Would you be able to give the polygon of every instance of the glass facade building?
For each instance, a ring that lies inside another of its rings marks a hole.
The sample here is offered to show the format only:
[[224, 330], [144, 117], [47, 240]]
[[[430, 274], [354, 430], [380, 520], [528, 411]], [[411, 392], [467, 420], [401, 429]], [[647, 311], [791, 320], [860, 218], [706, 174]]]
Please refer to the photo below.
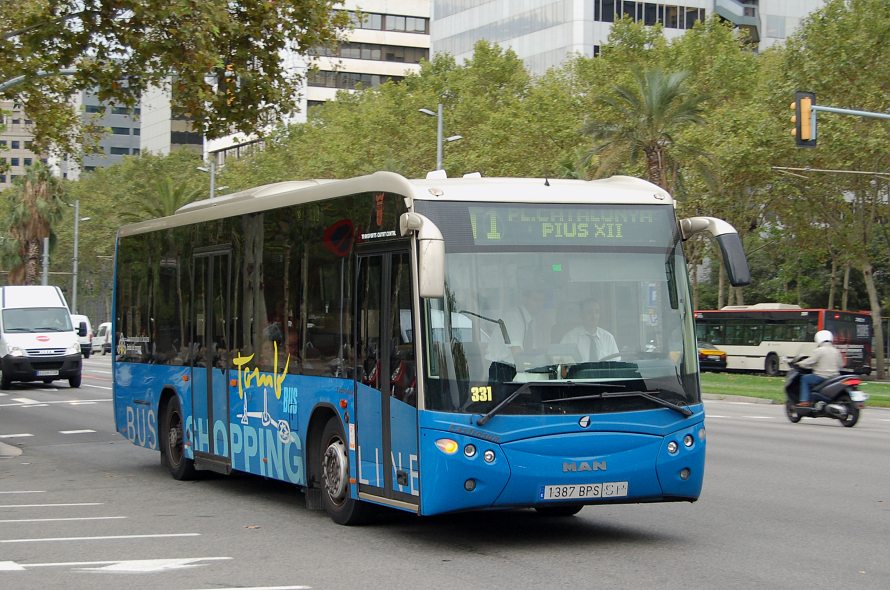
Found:
[[796, 0], [792, 2], [776, 0], [671, 0], [659, 2], [608, 0], [434, 0], [432, 8], [431, 47], [432, 54], [445, 53], [453, 55], [459, 63], [471, 57], [475, 43], [484, 40], [511, 48], [523, 61], [533, 74], [543, 74], [549, 68], [558, 66], [573, 55], [597, 56], [601, 46], [606, 43], [613, 23], [623, 17], [649, 25], [662, 24], [667, 38], [677, 37], [713, 13], [747, 31], [751, 40], [761, 49], [781, 41], [796, 29], [803, 17], [822, 6], [824, 0]]

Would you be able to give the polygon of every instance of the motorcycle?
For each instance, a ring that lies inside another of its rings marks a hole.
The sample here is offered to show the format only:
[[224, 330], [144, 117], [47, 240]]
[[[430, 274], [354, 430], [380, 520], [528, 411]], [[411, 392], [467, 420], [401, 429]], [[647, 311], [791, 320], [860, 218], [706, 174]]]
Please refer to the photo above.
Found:
[[797, 363], [807, 357], [800, 356], [788, 361], [790, 369], [786, 375], [785, 389], [786, 399], [785, 409], [788, 420], [795, 424], [805, 417], [819, 418], [824, 417], [838, 419], [844, 427], [852, 427], [857, 423], [868, 396], [856, 387], [862, 382], [858, 375], [842, 374], [830, 378], [811, 388], [810, 394], [812, 406], [804, 407], [799, 406], [800, 381], [803, 374], [810, 373], [809, 369], [799, 367]]

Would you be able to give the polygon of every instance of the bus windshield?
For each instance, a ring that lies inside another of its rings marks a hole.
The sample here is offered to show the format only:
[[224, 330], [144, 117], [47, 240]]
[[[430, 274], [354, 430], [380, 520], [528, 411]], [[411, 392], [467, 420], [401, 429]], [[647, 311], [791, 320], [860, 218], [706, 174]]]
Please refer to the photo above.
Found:
[[[424, 310], [425, 408], [433, 410], [468, 413], [535, 414], [598, 413], [686, 405], [700, 401], [692, 319], [685, 263], [671, 207], [552, 205], [545, 211], [508, 204], [485, 207], [485, 215], [475, 217], [473, 204], [439, 203], [426, 212], [442, 229], [446, 245], [446, 298], [426, 301]], [[495, 228], [497, 239], [481, 235], [483, 226], [490, 235]], [[461, 231], [461, 219], [467, 219], [470, 231]], [[568, 220], [556, 229], [554, 219]]]

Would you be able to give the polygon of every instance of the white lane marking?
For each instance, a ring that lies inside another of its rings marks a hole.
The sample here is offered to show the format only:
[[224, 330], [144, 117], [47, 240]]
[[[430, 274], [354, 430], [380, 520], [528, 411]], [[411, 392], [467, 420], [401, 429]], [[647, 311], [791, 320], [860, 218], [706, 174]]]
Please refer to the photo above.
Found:
[[[311, 590], [311, 586], [294, 585], [296, 586], [273, 586], [251, 587], [247, 588], [239, 587], [228, 587], [233, 590], [236, 588], [239, 590]], [[203, 590], [225, 590], [227, 587], [221, 587], [216, 589], [200, 589]]]
[[17, 398], [12, 398], [14, 402], [15, 401], [19, 402], [23, 404], [35, 404], [42, 403], [35, 400], [28, 398], [23, 397], [19, 397]]
[[111, 402], [111, 398], [106, 398], [102, 399], [71, 400], [60, 400], [50, 401], [34, 404], [23, 404], [19, 403], [13, 404], [0, 404], [0, 407], [40, 407], [55, 404], [69, 404], [72, 402]]
[[205, 561], [232, 560], [232, 557], [201, 557], [197, 558], [180, 558], [136, 560], [79, 562], [69, 562], [22, 564], [12, 561], [0, 561], [0, 571], [24, 571], [29, 568], [48, 567], [64, 567], [79, 568], [79, 571], [109, 571], [123, 573], [140, 573], [166, 571], [176, 569], [192, 568], [207, 565], [195, 562]]
[[97, 402], [89, 401], [73, 401], [68, 404], [74, 406], [79, 405], [95, 405], [96, 403]]
[[86, 506], [95, 506], [102, 505], [105, 503], [92, 502], [90, 503], [61, 503], [39, 504], [29, 504], [7, 505], [0, 504], [0, 508], [12, 508], [57, 507]]
[[43, 490], [11, 490], [9, 491], [0, 491], [0, 494], [23, 494], [42, 493], [46, 492]]
[[104, 540], [138, 539], [143, 538], [160, 538], [183, 537], [193, 537], [200, 536], [200, 533], [174, 533], [172, 534], [152, 534], [130, 535], [114, 535], [86, 537], [67, 537], [45, 538], [0, 539], [0, 543], [25, 543], [79, 541]]
[[777, 417], [772, 416], [741, 416], [741, 418], [748, 419], [773, 419]]
[[60, 434], [77, 434], [90, 433], [94, 433], [97, 431], [90, 429], [83, 429], [81, 430], [77, 430], [59, 431]]
[[8, 395], [8, 394], [0, 392], [0, 397], [4, 397]]
[[4, 519], [0, 520], [0, 523], [28, 523], [51, 522], [74, 521], [104, 520], [121, 519], [126, 519], [126, 516], [103, 516], [99, 517], [78, 517], [56, 518], [19, 519]]
[[28, 433], [19, 433], [17, 434], [10, 434], [0, 435], [0, 439], [7, 439], [16, 438], [31, 437], [35, 435]]

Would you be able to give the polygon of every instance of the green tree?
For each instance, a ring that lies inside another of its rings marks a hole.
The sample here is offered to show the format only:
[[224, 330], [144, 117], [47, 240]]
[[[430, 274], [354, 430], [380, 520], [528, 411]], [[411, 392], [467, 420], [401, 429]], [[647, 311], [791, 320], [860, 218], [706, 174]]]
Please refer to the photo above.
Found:
[[123, 212], [120, 218], [122, 222], [128, 223], [169, 216], [174, 214], [179, 208], [204, 196], [203, 191], [178, 182], [169, 176], [155, 181], [153, 198], [142, 200], [133, 204], [134, 208]]
[[[20, 101], [36, 124], [36, 140], [41, 146], [54, 142], [69, 150], [77, 139], [78, 118], [69, 107], [68, 99], [74, 91], [98, 89], [98, 98], [133, 105], [149, 87], [171, 85], [177, 110], [191, 117], [203, 133], [211, 138], [237, 131], [252, 132], [292, 112], [304, 73], [288, 66], [281, 55], [287, 51], [305, 54], [315, 47], [335, 44], [349, 23], [349, 14], [337, 9], [337, 0], [201, 0], [59, 0], [0, 3], [0, 84], [22, 77], [20, 83], [0, 92], [3, 98]], [[71, 76], [40, 76], [74, 69]]]
[[700, 106], [703, 97], [688, 94], [685, 84], [688, 74], [684, 72], [667, 73], [658, 68], [635, 72], [636, 86], [619, 85], [613, 88], [613, 94], [605, 96], [600, 101], [613, 113], [609, 121], [589, 121], [584, 130], [595, 144], [590, 153], [600, 157], [597, 169], [598, 176], [604, 176], [616, 172], [628, 158], [631, 163], [644, 159], [647, 180], [671, 192], [673, 188], [675, 173], [680, 163], [671, 154], [678, 134], [685, 126], [704, 123]]
[[[782, 94], [774, 101], [783, 106], [785, 115], [794, 90], [809, 90], [817, 93], [817, 103], [874, 112], [887, 112], [890, 108], [890, 74], [883, 65], [890, 60], [890, 48], [885, 41], [890, 30], [890, 15], [883, 0], [830, 0], [824, 7], [804, 20], [798, 33], [789, 38], [785, 55], [785, 81], [775, 89]], [[825, 221], [825, 235], [850, 263], [862, 273], [873, 319], [883, 315], [882, 297], [878, 290], [881, 267], [887, 264], [886, 224], [890, 217], [887, 183], [878, 177], [870, 178], [857, 174], [827, 174], [808, 180], [833, 189], [834, 207], [828, 211], [842, 211]], [[890, 138], [890, 126], [878, 120], [820, 113], [818, 117], [818, 145], [816, 149], [798, 151], [796, 161], [813, 169], [885, 172], [890, 162], [886, 148]], [[875, 321], [875, 353], [878, 377], [884, 377], [883, 325]], [[815, 204], [810, 213], [816, 220], [826, 212]]]
[[44, 238], [54, 239], [53, 226], [62, 217], [65, 204], [61, 182], [45, 165], [39, 163], [28, 168], [25, 174], [16, 180], [13, 189], [6, 191], [6, 196], [11, 202], [7, 222], [11, 239], [9, 245], [4, 248], [5, 262], [11, 266], [7, 279], [9, 284], [33, 285], [38, 283]]

